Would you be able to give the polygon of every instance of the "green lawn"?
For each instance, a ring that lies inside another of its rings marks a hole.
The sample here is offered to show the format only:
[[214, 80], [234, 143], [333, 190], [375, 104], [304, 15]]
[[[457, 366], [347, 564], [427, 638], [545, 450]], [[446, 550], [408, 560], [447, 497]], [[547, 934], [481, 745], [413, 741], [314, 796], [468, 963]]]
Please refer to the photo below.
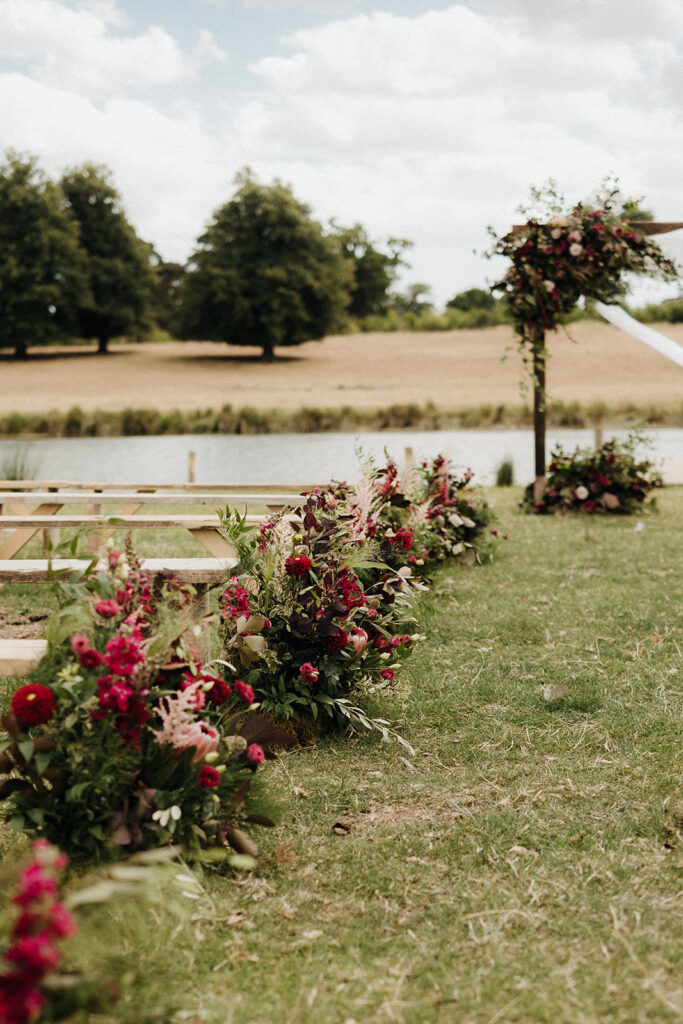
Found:
[[[123, 997], [103, 1022], [184, 1021], [208, 1024], [452, 1024], [667, 1024], [683, 1017], [681, 718], [681, 488], [662, 493], [659, 512], [638, 519], [532, 518], [517, 513], [518, 491], [491, 490], [491, 501], [510, 540], [497, 545], [495, 562], [480, 568], [453, 567], [437, 572], [432, 591], [418, 602], [417, 613], [428, 639], [409, 661], [400, 693], [374, 696], [374, 711], [390, 717], [417, 752], [412, 758], [397, 744], [341, 738], [285, 754], [262, 773], [281, 804], [277, 829], [259, 832], [262, 860], [256, 873], [233, 877], [206, 872], [203, 896], [178, 917], [173, 899], [97, 912], [71, 947], [71, 964], [107, 967], [123, 977]], [[5, 838], [5, 848], [14, 851], [19, 841]]]

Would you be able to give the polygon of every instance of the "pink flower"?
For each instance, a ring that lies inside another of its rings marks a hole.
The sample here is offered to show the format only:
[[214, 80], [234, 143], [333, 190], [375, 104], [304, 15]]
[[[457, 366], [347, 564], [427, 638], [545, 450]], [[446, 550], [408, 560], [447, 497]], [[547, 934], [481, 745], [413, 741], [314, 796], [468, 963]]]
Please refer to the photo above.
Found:
[[95, 608], [96, 613], [105, 618], [113, 618], [120, 614], [121, 610], [121, 607], [118, 602], [112, 599], [105, 599], [96, 603]]
[[91, 647], [89, 637], [85, 634], [74, 634], [69, 642], [73, 653], [79, 656]]
[[369, 641], [368, 633], [364, 630], [356, 626], [354, 626], [351, 631], [350, 638], [356, 653], [356, 657], [359, 656]]
[[319, 670], [310, 663], [306, 662], [300, 666], [300, 673], [304, 678], [306, 682], [310, 685], [317, 681], [319, 674]]
[[220, 741], [220, 735], [216, 729], [203, 722], [194, 722], [185, 728], [174, 744], [174, 750], [179, 752], [195, 746], [195, 753], [192, 758], [192, 763], [196, 763], [205, 758], [207, 754], [216, 750]]
[[239, 585], [239, 581], [237, 577], [232, 577], [228, 585], [222, 594], [223, 608], [223, 614], [227, 619], [235, 620], [242, 616], [249, 617], [250, 611], [250, 604], [247, 592], [244, 588]]
[[246, 753], [247, 759], [250, 763], [257, 765], [265, 761], [265, 754], [261, 746], [253, 742], [247, 749]]
[[214, 788], [218, 786], [220, 782], [220, 774], [215, 768], [210, 765], [204, 764], [199, 771], [198, 780], [200, 786], [204, 788]]
[[136, 665], [144, 660], [144, 655], [137, 641], [133, 638], [122, 636], [115, 636], [110, 638], [106, 645], [104, 660], [108, 668], [117, 675], [124, 676], [131, 676]]
[[395, 679], [395, 671], [388, 668], [384, 668], [379, 671], [380, 677], [390, 682]]
[[235, 693], [248, 704], [251, 705], [254, 701], [254, 693], [253, 689], [250, 685], [245, 683], [241, 679], [236, 679], [234, 685]]

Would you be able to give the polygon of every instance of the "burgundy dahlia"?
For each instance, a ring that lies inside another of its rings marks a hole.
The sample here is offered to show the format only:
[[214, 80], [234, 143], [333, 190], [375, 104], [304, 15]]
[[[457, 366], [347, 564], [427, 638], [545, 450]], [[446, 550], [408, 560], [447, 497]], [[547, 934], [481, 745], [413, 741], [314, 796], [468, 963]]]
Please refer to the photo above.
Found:
[[332, 636], [327, 636], [323, 638], [323, 642], [329, 651], [334, 652], [343, 650], [347, 645], [349, 641], [348, 635], [344, 629], [339, 628], [337, 633]]
[[56, 701], [53, 692], [47, 687], [41, 684], [28, 684], [19, 688], [13, 695], [10, 706], [16, 719], [23, 728], [44, 724], [52, 718], [56, 709]]
[[303, 554], [297, 554], [287, 557], [285, 564], [285, 570], [288, 576], [302, 578], [310, 571], [312, 563], [309, 557]]

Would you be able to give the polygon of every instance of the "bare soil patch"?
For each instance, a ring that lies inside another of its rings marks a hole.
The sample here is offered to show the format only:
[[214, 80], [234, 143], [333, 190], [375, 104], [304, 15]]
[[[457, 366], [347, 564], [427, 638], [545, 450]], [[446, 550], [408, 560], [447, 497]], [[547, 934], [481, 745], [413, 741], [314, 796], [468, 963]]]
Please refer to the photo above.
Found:
[[[337, 336], [280, 351], [274, 364], [263, 363], [253, 351], [211, 342], [173, 342], [113, 345], [110, 355], [98, 356], [93, 348], [33, 349], [25, 362], [15, 362], [6, 355], [0, 356], [0, 413], [61, 411], [72, 408], [112, 410], [147, 407], [162, 410], [253, 406], [258, 409], [350, 406], [372, 408], [401, 403], [432, 403], [445, 408], [465, 408], [486, 403], [517, 405], [521, 400], [519, 385], [523, 370], [511, 327], [430, 333], [383, 333]], [[551, 356], [548, 372], [550, 397], [567, 402], [604, 402], [611, 407], [624, 402], [670, 404], [681, 400], [683, 375], [677, 365], [610, 325], [584, 320], [548, 339]], [[683, 345], [683, 325], [663, 324], [656, 328]]]

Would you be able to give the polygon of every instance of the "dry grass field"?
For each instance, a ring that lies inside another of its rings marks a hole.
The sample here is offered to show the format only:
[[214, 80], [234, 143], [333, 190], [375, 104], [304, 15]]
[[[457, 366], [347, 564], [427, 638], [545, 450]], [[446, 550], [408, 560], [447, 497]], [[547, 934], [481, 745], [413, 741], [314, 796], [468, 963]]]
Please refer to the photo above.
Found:
[[[129, 406], [168, 409], [220, 408], [228, 402], [236, 407], [279, 408], [355, 406], [369, 408], [409, 402], [421, 404], [431, 401], [440, 407], [463, 408], [484, 403], [519, 404], [522, 368], [511, 327], [431, 333], [395, 333], [336, 336], [281, 351], [275, 363], [263, 364], [255, 351], [209, 342], [172, 342], [112, 345], [110, 356], [97, 356], [93, 348], [33, 349], [27, 362], [16, 363], [5, 353], [0, 358], [0, 413], [65, 411], [77, 404], [83, 409], [119, 410]], [[610, 325], [584, 320], [548, 339], [551, 353], [548, 375], [550, 398], [585, 403], [600, 401], [611, 407], [623, 403], [671, 405], [683, 398], [683, 373], [675, 364]], [[683, 325], [663, 324], [656, 328], [683, 345]]]

